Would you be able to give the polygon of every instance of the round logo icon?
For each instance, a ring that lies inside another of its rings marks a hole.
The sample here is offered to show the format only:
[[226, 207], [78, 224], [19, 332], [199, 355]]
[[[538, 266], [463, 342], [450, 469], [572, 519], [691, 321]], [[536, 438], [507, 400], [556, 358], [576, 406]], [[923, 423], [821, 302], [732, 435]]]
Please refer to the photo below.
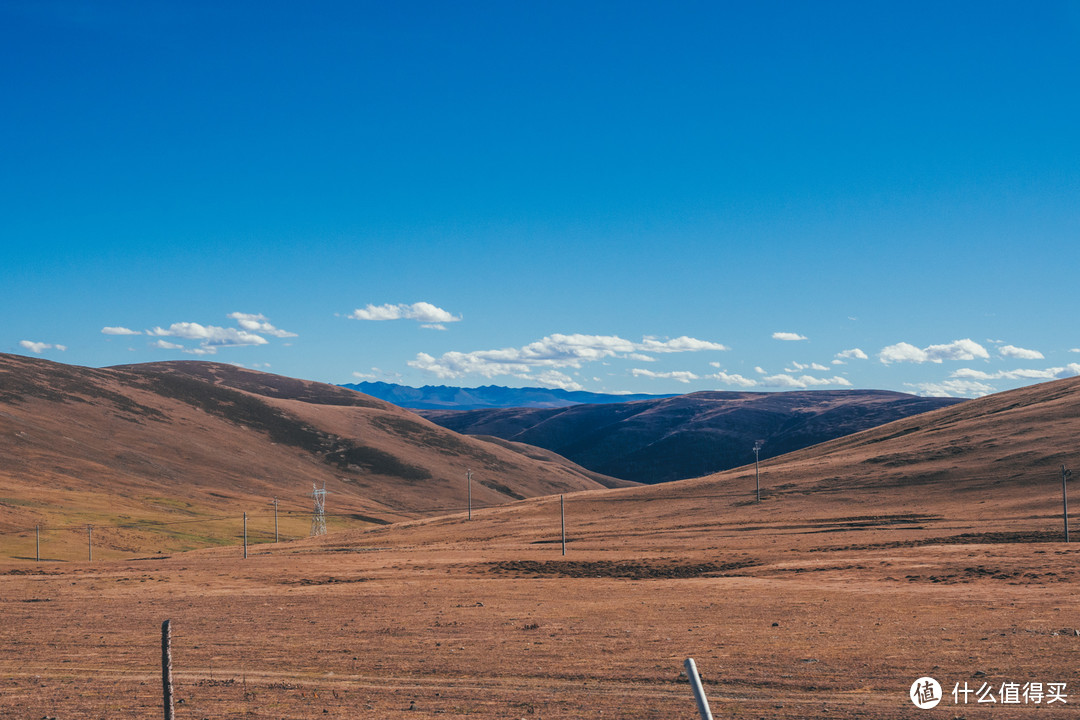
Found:
[[936, 707], [940, 702], [942, 698], [942, 693], [940, 684], [932, 677], [924, 676], [916, 680], [911, 686], [909, 695], [914, 705], [921, 709], [928, 709]]

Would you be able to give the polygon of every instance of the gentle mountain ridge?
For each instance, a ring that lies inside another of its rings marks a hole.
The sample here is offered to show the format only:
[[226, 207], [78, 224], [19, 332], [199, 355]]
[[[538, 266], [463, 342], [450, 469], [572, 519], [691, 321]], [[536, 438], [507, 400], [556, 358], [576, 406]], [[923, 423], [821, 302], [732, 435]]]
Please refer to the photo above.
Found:
[[401, 407], [412, 409], [444, 409], [465, 410], [514, 407], [547, 408], [565, 407], [578, 404], [604, 404], [670, 397], [672, 395], [654, 395], [640, 394], [620, 395], [535, 387], [515, 388], [494, 385], [469, 388], [446, 386], [425, 386], [418, 388], [382, 382], [366, 382], [350, 383], [341, 386], [390, 402]]
[[928, 411], [964, 401], [953, 398], [927, 398], [889, 391], [820, 390], [776, 393], [702, 392], [675, 397], [604, 405], [583, 405], [546, 409], [520, 408], [464, 411], [418, 410], [419, 414], [443, 426], [465, 434], [488, 435], [546, 448], [597, 472], [639, 482], [654, 483], [700, 476], [754, 462], [753, 443], [764, 439], [761, 458], [769, 458]]
[[[465, 508], [467, 470], [474, 473], [473, 499], [477, 507], [547, 494], [625, 485], [559, 459], [545, 457], [522, 446], [501, 445], [456, 434], [396, 406], [344, 388], [288, 378], [215, 363], [177, 362], [90, 369], [13, 355], [0, 355], [0, 498], [0, 532], [37, 525], [64, 527], [76, 522], [101, 526], [95, 537], [105, 546], [140, 547], [155, 536], [169, 549], [225, 541], [226, 535], [208, 519], [266, 507], [275, 496], [297, 513], [288, 532], [306, 534], [313, 485], [327, 486], [333, 525], [355, 521], [387, 522]], [[194, 523], [170, 539], [147, 526], [180, 521]]]

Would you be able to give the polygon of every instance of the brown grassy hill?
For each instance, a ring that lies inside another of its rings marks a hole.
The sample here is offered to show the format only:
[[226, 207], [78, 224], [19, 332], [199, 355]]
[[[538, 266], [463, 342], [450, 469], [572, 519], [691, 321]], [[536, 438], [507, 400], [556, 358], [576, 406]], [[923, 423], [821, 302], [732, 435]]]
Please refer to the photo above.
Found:
[[639, 482], [651, 483], [696, 477], [753, 462], [755, 441], [764, 440], [761, 458], [769, 458], [934, 409], [963, 402], [955, 398], [925, 398], [897, 392], [873, 390], [818, 390], [770, 393], [754, 392], [698, 392], [680, 396], [619, 403], [551, 408], [518, 408], [463, 411], [445, 410], [418, 410], [419, 414], [451, 430], [472, 435], [489, 435], [546, 448], [596, 472]]
[[[0, 558], [5, 623], [0, 623], [0, 717], [151, 717], [161, 709], [156, 631], [165, 617], [173, 620], [173, 660], [184, 711], [190, 717], [313, 718], [606, 718], [691, 720], [699, 715], [681, 672], [683, 658], [696, 658], [715, 718], [840, 719], [959, 717], [1014, 720], [1074, 718], [1080, 631], [1074, 604], [1080, 585], [1080, 546], [1060, 542], [1060, 464], [1076, 464], [1073, 441], [1080, 429], [1080, 378], [1034, 386], [943, 409], [768, 461], [762, 465], [762, 502], [753, 502], [753, 467], [663, 485], [566, 494], [567, 552], [561, 554], [559, 498], [538, 498], [476, 512], [471, 521], [462, 513], [254, 548], [248, 559], [235, 547], [206, 549], [159, 559], [56, 563]], [[1067, 683], [1068, 703], [959, 704], [951, 690], [987, 686], [996, 698], [1005, 683]], [[940, 680], [944, 697], [937, 711], [916, 710], [907, 694], [913, 682], [926, 674]]]
[[[574, 540], [581, 547], [600, 547], [605, 537], [624, 546], [658, 542], [673, 549], [712, 545], [719, 534], [733, 539], [758, 532], [775, 533], [796, 542], [850, 542], [869, 529], [886, 527], [901, 539], [945, 534], [996, 532], [1040, 533], [1056, 538], [1061, 531], [1061, 465], [1080, 466], [1080, 379], [1072, 378], [1025, 387], [921, 414], [761, 462], [761, 503], [755, 502], [755, 477], [753, 464], [708, 476], [657, 485], [569, 496]], [[550, 541], [557, 530], [558, 498], [541, 498], [486, 514], [468, 527], [469, 537], [516, 545]], [[392, 531], [439, 542], [456, 538], [456, 519], [402, 525]]]
[[[480, 507], [537, 495], [604, 487], [594, 474], [565, 462], [534, 458], [520, 451], [457, 435], [397, 407], [347, 389], [210, 363], [178, 362], [90, 369], [12, 355], [0, 357], [0, 533], [42, 526], [50, 533], [48, 547], [86, 545], [85, 525], [96, 525], [94, 540], [100, 551], [132, 552], [235, 542], [243, 528], [237, 519], [247, 510], [254, 537], [273, 536], [273, 497], [279, 498], [281, 529], [289, 537], [309, 531], [312, 484], [326, 485], [331, 528], [392, 521], [466, 506], [466, 470], [473, 470], [473, 503]], [[23, 534], [23, 545], [13, 551], [33, 554], [33, 541]], [[81, 536], [62, 530], [78, 526]]]

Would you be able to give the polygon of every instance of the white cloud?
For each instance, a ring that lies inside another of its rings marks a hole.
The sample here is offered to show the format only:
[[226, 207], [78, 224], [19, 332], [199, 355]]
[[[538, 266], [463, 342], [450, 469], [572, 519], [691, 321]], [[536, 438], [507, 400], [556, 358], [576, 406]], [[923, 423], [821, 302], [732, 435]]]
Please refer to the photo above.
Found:
[[1069, 351], [1069, 352], [1074, 353], [1080, 353], [1080, 348], [1071, 348]]
[[755, 366], [754, 371], [759, 374], [762, 375], [768, 375], [767, 371], [760, 366]]
[[183, 345], [166, 341], [161, 339], [149, 344], [151, 347], [155, 347], [161, 349], [182, 349], [185, 347]]
[[191, 340], [201, 340], [204, 348], [215, 347], [227, 347], [257, 345], [267, 344], [268, 340], [257, 334], [244, 330], [233, 328], [226, 328], [215, 326], [206, 326], [192, 322], [178, 322], [171, 325], [166, 329], [155, 327], [146, 334], [161, 337], [174, 337]]
[[775, 332], [771, 335], [773, 339], [785, 341], [796, 341], [807, 340], [807, 337], [796, 333], [788, 332]]
[[1044, 355], [1039, 351], [1017, 347], [1012, 345], [1004, 345], [998, 349], [1000, 356], [1004, 358], [1035, 360], [1039, 360], [1044, 359]]
[[938, 397], [966, 397], [970, 398], [981, 397], [996, 392], [996, 388], [988, 384], [971, 380], [957, 379], [955, 380], [948, 380], [938, 383], [905, 383], [910, 387], [915, 388], [920, 395]]
[[807, 375], [802, 375], [798, 377], [788, 374], [778, 374], [762, 378], [759, 384], [764, 386], [798, 388], [802, 389], [807, 387], [833, 385], [847, 386], [851, 386], [851, 382], [840, 376], [835, 376], [831, 378], [818, 378]]
[[166, 349], [181, 349], [186, 353], [197, 355], [214, 355], [219, 348], [266, 345], [269, 341], [263, 336], [268, 335], [279, 338], [288, 338], [297, 337], [296, 333], [283, 330], [273, 326], [263, 314], [233, 312], [227, 316], [237, 322], [238, 328], [205, 325], [194, 322], [176, 322], [165, 328], [158, 326], [144, 332], [151, 337], [166, 337], [199, 342], [197, 347], [187, 347], [173, 343], [157, 342], [151, 346]]
[[279, 329], [270, 324], [265, 316], [261, 314], [253, 314], [234, 312], [228, 315], [229, 318], [236, 320], [240, 328], [245, 331], [282, 338], [291, 337], [297, 337], [298, 334]]
[[728, 351], [728, 347], [718, 343], [706, 341], [684, 336], [665, 341], [661, 341], [655, 337], [646, 336], [639, 348], [648, 352], [665, 353], [701, 351]]
[[631, 374], [635, 377], [645, 377], [661, 379], [672, 379], [682, 383], [688, 383], [692, 380], [696, 380], [701, 379], [695, 374], [688, 371], [655, 372], [644, 369], [635, 368], [631, 370]]
[[846, 360], [855, 359], [865, 360], [869, 358], [865, 352], [858, 348], [847, 349], [836, 354], [831, 364], [846, 364]]
[[1054, 367], [1041, 370], [1031, 369], [1020, 369], [990, 373], [973, 369], [963, 368], [952, 373], [949, 377], [976, 380], [1047, 380], [1058, 379], [1080, 375], [1080, 363], [1072, 363], [1063, 367]]
[[432, 373], [441, 378], [457, 378], [468, 375], [478, 375], [489, 378], [500, 375], [508, 375], [530, 379], [533, 369], [580, 368], [583, 363], [600, 361], [614, 357], [626, 357], [640, 352], [662, 353], [691, 352], [705, 350], [727, 350], [723, 345], [684, 336], [666, 341], [648, 336], [638, 343], [616, 336], [553, 334], [522, 347], [475, 351], [466, 353], [453, 351], [436, 358], [426, 353], [419, 353], [415, 360], [409, 362], [410, 366]]
[[896, 344], [888, 346], [882, 349], [878, 356], [881, 361], [886, 364], [897, 362], [925, 362], [928, 358], [927, 352], [915, 346], [905, 342], [901, 342]]
[[715, 374], [706, 376], [706, 379], [715, 379], [729, 386], [754, 387], [758, 385], [758, 381], [743, 376], [739, 374], [730, 374], [724, 371], [721, 371]]
[[141, 332], [124, 327], [119, 327], [107, 326], [102, 328], [101, 333], [109, 335], [137, 335], [142, 334]]
[[445, 329], [442, 323], [459, 322], [462, 318], [427, 302], [418, 302], [411, 304], [386, 304], [379, 306], [370, 304], [362, 309], [355, 309], [348, 317], [359, 320], [380, 321], [406, 319], [418, 321], [433, 329]]
[[555, 370], [549, 370], [540, 373], [532, 378], [543, 386], [557, 388], [568, 391], [577, 391], [584, 390], [584, 387], [575, 381], [570, 376]]
[[805, 364], [797, 362], [792, 362], [792, 368], [785, 368], [785, 372], [791, 373], [800, 372], [809, 369], [817, 371], [827, 371], [829, 368], [818, 363]]
[[[641, 362], [655, 362], [658, 360], [651, 356], [638, 353], [630, 353], [627, 357], [634, 360]], [[716, 366], [719, 367], [719, 363], [711, 363]]]
[[940, 363], [946, 360], [972, 360], [977, 358], [989, 359], [989, 354], [983, 346], [969, 339], [962, 339], [946, 344], [932, 345], [922, 349], [908, 343], [902, 342], [882, 348], [878, 356], [882, 363], [887, 364], [898, 362], [909, 362], [922, 363], [927, 362]]
[[54, 349], [61, 351], [65, 351], [68, 349], [65, 345], [23, 340], [19, 344], [24, 348], [36, 354], [41, 354], [46, 350]]

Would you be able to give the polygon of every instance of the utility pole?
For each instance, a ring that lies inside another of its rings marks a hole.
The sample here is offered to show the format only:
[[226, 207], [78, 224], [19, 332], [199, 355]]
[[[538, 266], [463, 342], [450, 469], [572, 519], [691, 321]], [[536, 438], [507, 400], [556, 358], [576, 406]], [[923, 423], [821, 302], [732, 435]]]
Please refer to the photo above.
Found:
[[92, 562], [92, 525], [87, 525], [88, 537], [88, 560]]
[[40, 526], [36, 524], [35, 529], [36, 555], [36, 561], [40, 563]]
[[246, 559], [248, 556], [248, 549], [247, 526], [247, 515], [246, 510], [243, 514], [243, 557]]
[[279, 543], [278, 522], [278, 498], [274, 497], [274, 509], [275, 531], [275, 543]]
[[471, 482], [472, 474], [470, 468], [467, 472], [468, 503], [468, 520], [472, 520], [472, 487]]
[[755, 454], [755, 473], [756, 495], [756, 502], [760, 502], [759, 462], [759, 453], [764, 443], [763, 439], [756, 441], [753, 449]]
[[1067, 481], [1071, 476], [1071, 472], [1062, 464], [1062, 481], [1063, 503], [1063, 515], [1065, 542], [1069, 542], [1068, 512], [1067, 499]]
[[562, 544], [562, 555], [566, 556], [566, 539], [565, 516], [565, 510], [564, 495], [560, 494], [560, 499], [561, 532]]
[[324, 483], [323, 488], [319, 489], [313, 482], [313, 487], [314, 511], [312, 516], [310, 536], [316, 536], [327, 534], [325, 515], [325, 500], [327, 492]]

